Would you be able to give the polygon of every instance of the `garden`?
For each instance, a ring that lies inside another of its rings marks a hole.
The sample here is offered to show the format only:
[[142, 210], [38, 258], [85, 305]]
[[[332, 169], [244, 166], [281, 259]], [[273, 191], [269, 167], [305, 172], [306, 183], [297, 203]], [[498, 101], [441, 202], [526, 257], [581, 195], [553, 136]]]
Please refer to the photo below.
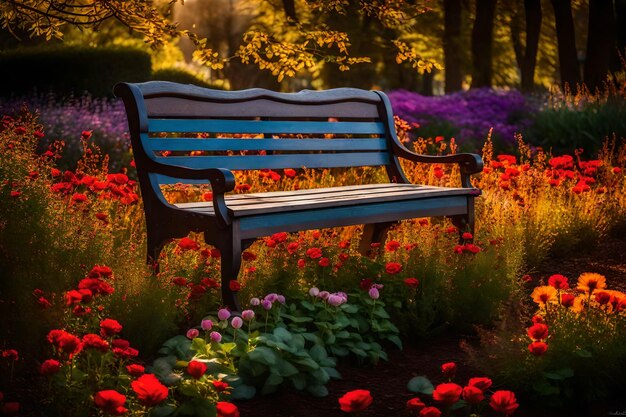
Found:
[[[476, 200], [475, 231], [460, 230], [446, 217], [407, 219], [392, 225], [384, 242], [373, 243], [365, 255], [359, 251], [362, 225], [274, 234], [258, 239], [243, 252], [241, 272], [228, 286], [241, 299], [242, 311], [232, 311], [222, 303], [220, 273], [221, 253], [196, 233], [169, 242], [160, 255], [158, 272], [146, 264], [146, 230], [143, 205], [123, 102], [104, 91], [72, 91], [51, 77], [35, 91], [18, 89], [0, 97], [0, 315], [0, 416], [196, 416], [200, 417], [291, 416], [600, 416], [626, 413], [624, 370], [626, 366], [626, 76], [624, 62], [595, 88], [559, 86], [522, 92], [514, 86], [483, 85], [434, 95], [383, 82], [392, 71], [375, 74], [371, 86], [381, 84], [392, 102], [398, 139], [410, 150], [426, 155], [480, 154], [485, 168], [470, 181], [483, 192]], [[136, 80], [167, 79], [235, 90], [242, 81], [221, 62], [194, 33], [183, 32], [196, 45], [196, 60], [210, 66], [220, 79], [154, 67], [155, 58], [174, 53], [169, 45], [150, 52], [99, 46], [106, 54], [93, 56], [95, 70], [80, 66], [84, 50], [59, 50], [39, 56], [41, 45], [2, 50], [0, 60], [27, 67], [79, 55], [66, 79], [81, 77], [100, 88], [98, 66], [112, 60], [145, 60], [147, 72]], [[235, 171], [235, 194], [388, 182], [384, 167], [315, 169], [296, 168]], [[291, 92], [299, 76], [308, 88], [330, 88], [336, 69], [309, 67], [296, 52], [281, 66], [269, 56], [269, 38], [247, 32], [240, 60], [272, 73], [273, 79], [256, 78], [257, 85]], [[411, 183], [458, 188], [461, 172], [452, 164], [401, 163]], [[177, 34], [142, 7], [116, 11], [148, 40]], [[169, 203], [213, 201], [209, 184], [174, 184], [161, 186]], [[416, 56], [420, 39], [412, 39], [413, 50], [400, 48], [397, 64], [420, 69], [423, 82], [440, 57]], [[364, 14], [398, 30], [403, 2], [395, 8], [364, 9]], [[351, 2], [306, 2], [311, 9], [328, 13], [326, 31]], [[45, 36], [55, 37], [59, 28], [43, 25], [32, 11], [19, 17]], [[355, 65], [355, 75], [369, 61], [335, 54], [324, 57], [326, 64]], [[341, 34], [329, 31], [317, 49], [350, 46]], [[293, 52], [297, 42], [287, 36], [272, 46]], [[3, 23], [21, 30], [14, 15], [0, 8]], [[303, 30], [307, 16], [299, 4], [300, 20], [284, 30]], [[113, 27], [106, 27], [107, 36], [134, 45]], [[442, 17], [441, 5], [419, 12]], [[85, 39], [96, 43], [101, 35], [85, 32]], [[84, 36], [67, 31], [67, 39]]]

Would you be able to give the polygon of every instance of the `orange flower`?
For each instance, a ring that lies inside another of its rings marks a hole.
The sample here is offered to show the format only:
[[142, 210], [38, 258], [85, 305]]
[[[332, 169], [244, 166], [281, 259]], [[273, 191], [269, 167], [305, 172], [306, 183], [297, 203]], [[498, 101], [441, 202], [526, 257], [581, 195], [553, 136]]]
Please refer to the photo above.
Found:
[[534, 302], [541, 305], [545, 305], [546, 303], [551, 302], [556, 300], [556, 295], [557, 291], [554, 287], [550, 286], [537, 286], [533, 291], [531, 295]]
[[583, 291], [588, 294], [593, 294], [596, 290], [600, 290], [606, 288], [606, 278], [602, 275], [595, 273], [584, 273], [579, 276], [577, 285], [577, 289]]

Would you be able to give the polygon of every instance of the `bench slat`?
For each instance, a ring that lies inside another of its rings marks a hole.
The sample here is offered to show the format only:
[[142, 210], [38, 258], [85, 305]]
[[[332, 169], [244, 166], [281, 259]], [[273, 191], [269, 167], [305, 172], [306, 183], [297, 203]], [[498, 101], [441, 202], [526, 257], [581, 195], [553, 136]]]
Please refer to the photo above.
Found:
[[[280, 192], [268, 197], [262, 193], [256, 194], [256, 200], [242, 201], [240, 196], [226, 196], [226, 205], [232, 210], [235, 217], [241, 217], [264, 213], [287, 212], [296, 210], [315, 210], [321, 208], [340, 206], [360, 205], [393, 201], [415, 200], [435, 197], [460, 196], [471, 194], [474, 190], [461, 188], [452, 188], [428, 186], [395, 187], [389, 183], [390, 187], [380, 188], [371, 188], [366, 192], [360, 193], [353, 189], [346, 190], [342, 187], [336, 187], [334, 193], [309, 193], [315, 190], [299, 190], [298, 195], [293, 192], [285, 192], [286, 195], [280, 196]], [[203, 203], [189, 203], [177, 204], [176, 206], [181, 209], [209, 215], [213, 214], [212, 202]]]
[[227, 167], [232, 170], [276, 169], [293, 168], [327, 168], [386, 165], [390, 163], [389, 153], [383, 152], [355, 152], [353, 153], [310, 154], [267, 155], [263, 156], [256, 155], [246, 156], [186, 156], [154, 157], [157, 161], [163, 164], [185, 167], [193, 169], [216, 168], [222, 168]]
[[217, 151], [266, 150], [325, 151], [340, 150], [376, 150], [381, 151], [387, 149], [386, 140], [382, 138], [358, 139], [257, 139], [193, 138], [149, 138], [145, 137], [143, 142], [154, 151], [162, 151], [166, 150], [175, 151]]
[[327, 122], [305, 121], [276, 121], [201, 119], [148, 119], [148, 128], [149, 132], [205, 132], [228, 133], [254, 133], [258, 134], [263, 133], [310, 134], [385, 134], [385, 125], [381, 122]]

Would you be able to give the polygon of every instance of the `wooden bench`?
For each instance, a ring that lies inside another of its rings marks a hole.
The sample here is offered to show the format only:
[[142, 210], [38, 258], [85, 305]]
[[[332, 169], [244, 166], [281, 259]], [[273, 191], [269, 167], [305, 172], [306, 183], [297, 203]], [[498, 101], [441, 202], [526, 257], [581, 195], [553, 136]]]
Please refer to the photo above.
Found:
[[[146, 217], [148, 262], [155, 266], [162, 248], [171, 239], [184, 237], [191, 231], [204, 233], [205, 241], [221, 251], [222, 301], [234, 310], [240, 310], [236, 294], [230, 291], [229, 282], [238, 278], [242, 252], [258, 238], [276, 233], [361, 224], [365, 225], [360, 247], [365, 252], [372, 242], [384, 240], [387, 228], [398, 220], [420, 217], [449, 216], [460, 231], [474, 231], [474, 199], [481, 191], [471, 186], [470, 174], [481, 172], [483, 165], [481, 158], [473, 154], [438, 156], [419, 155], [406, 149], [397, 138], [390, 102], [384, 93], [350, 88], [292, 93], [279, 93], [261, 89], [238, 91], [221, 91], [174, 83], [153, 81], [139, 84], [121, 83], [115, 86], [114, 94], [124, 100]], [[389, 179], [388, 183], [290, 191], [241, 194], [227, 194], [235, 189], [234, 170], [358, 167], [362, 166], [384, 166]], [[403, 172], [398, 158], [424, 163], [459, 163], [462, 187], [452, 188], [410, 184]], [[211, 183], [213, 202], [169, 204], [161, 193], [160, 184], [200, 182]], [[200, 157], [190, 155], [191, 151], [203, 151]]]

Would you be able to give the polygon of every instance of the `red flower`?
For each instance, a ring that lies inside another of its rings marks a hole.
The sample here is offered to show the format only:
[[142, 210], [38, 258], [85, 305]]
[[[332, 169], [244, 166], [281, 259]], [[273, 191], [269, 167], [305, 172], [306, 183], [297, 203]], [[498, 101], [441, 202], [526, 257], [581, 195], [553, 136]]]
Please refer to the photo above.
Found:
[[544, 321], [543, 317], [535, 315], [535, 316], [532, 317], [532, 322], [536, 324], [537, 323], [544, 323]]
[[568, 280], [565, 276], [558, 274], [556, 274], [549, 277], [548, 282], [549, 285], [557, 289], [568, 289], [569, 287]]
[[450, 378], [454, 377], [454, 375], [456, 371], [456, 364], [453, 362], [449, 362], [441, 365], [441, 369], [442, 373], [445, 377]]
[[373, 400], [369, 390], [363, 390], [359, 389], [348, 392], [339, 399], [340, 409], [345, 412], [351, 413], [365, 410], [370, 406]]
[[92, 131], [82, 131], [81, 135], [83, 139], [88, 140], [92, 135]]
[[257, 257], [254, 253], [246, 251], [245, 250], [242, 254], [242, 259], [246, 261], [252, 261], [257, 259]]
[[369, 290], [372, 286], [373, 282], [372, 279], [366, 278], [367, 279], [362, 279], [359, 284], [360, 288], [365, 291], [369, 291]]
[[610, 301], [611, 297], [612, 296], [608, 293], [604, 291], [600, 291], [595, 293], [595, 301], [602, 305], [606, 304]]
[[548, 329], [547, 325], [540, 323], [534, 323], [529, 329], [528, 327], [527, 333], [530, 338], [534, 340], [537, 340], [546, 339], [548, 335]]
[[500, 390], [495, 392], [492, 396], [490, 402], [490, 406], [497, 412], [505, 414], [507, 416], [513, 413], [518, 407], [515, 396], [513, 392], [509, 391]]
[[329, 258], [325, 257], [323, 257], [318, 261], [318, 265], [323, 266], [321, 267], [326, 267], [330, 265], [330, 262]]
[[425, 404], [417, 397], [415, 397], [407, 401], [406, 406], [407, 409], [413, 411], [417, 411], [415, 412], [422, 410], [425, 406]]
[[287, 250], [289, 254], [292, 254], [296, 252], [299, 246], [299, 243], [297, 242], [292, 242], [287, 245]]
[[189, 238], [185, 237], [178, 242], [178, 247], [179, 247], [183, 250], [198, 250], [199, 248], [199, 244], [195, 241]]
[[475, 386], [469, 385], [464, 387], [462, 393], [463, 399], [468, 403], [474, 405], [480, 403], [484, 399], [484, 395], [482, 390]]
[[533, 341], [532, 343], [528, 345], [528, 348], [531, 353], [536, 356], [540, 356], [544, 354], [547, 350], [548, 346], [547, 344], [541, 341]]
[[76, 203], [80, 203], [85, 202], [87, 201], [87, 197], [85, 194], [81, 193], [76, 193], [72, 195], [71, 200]]
[[121, 332], [122, 328], [121, 324], [117, 320], [107, 318], [100, 322], [101, 335], [104, 337], [108, 336], [112, 336], [117, 333]]
[[187, 367], [187, 373], [191, 375], [194, 379], [199, 379], [206, 373], [207, 369], [207, 367], [205, 363], [198, 361], [194, 360], [190, 361]]
[[219, 380], [214, 380], [212, 383], [217, 392], [222, 392], [228, 389], [229, 388], [229, 384]]
[[297, 266], [300, 268], [304, 268], [306, 264], [305, 260], [303, 259], [299, 259], [297, 262]]
[[396, 274], [402, 271], [402, 265], [398, 263], [394, 262], [389, 262], [388, 264], [387, 262], [385, 269], [388, 274]]
[[86, 334], [83, 338], [83, 342], [84, 348], [92, 348], [98, 350], [102, 352], [107, 352], [109, 348], [109, 343], [96, 334]]
[[125, 396], [114, 390], [104, 390], [97, 392], [94, 396], [94, 402], [97, 407], [101, 409], [105, 412], [115, 415], [121, 415], [127, 412], [128, 410], [122, 406], [126, 403], [126, 396]]
[[216, 406], [217, 410], [217, 417], [239, 417], [240, 415], [238, 409], [234, 404], [227, 402], [217, 402]]
[[91, 270], [88, 275], [91, 279], [92, 278], [111, 277], [113, 272], [111, 268], [105, 265], [95, 265]]
[[421, 219], [417, 221], [419, 222], [418, 223], [422, 226], [427, 226], [429, 223], [428, 219]]
[[567, 293], [562, 293], [561, 296], [561, 305], [568, 308], [572, 306], [573, 306], [576, 297], [574, 295]]
[[63, 333], [59, 336], [57, 340], [57, 344], [58, 348], [64, 352], [69, 354], [70, 356], [74, 355], [78, 353], [82, 350], [82, 345], [81, 340], [77, 337], [69, 333], [63, 331]]
[[464, 232], [461, 237], [465, 240], [469, 240], [473, 239], [473, 235], [472, 234], [468, 232]]
[[283, 170], [285, 176], [290, 177], [288, 178], [293, 178], [296, 176], [296, 172], [294, 169], [288, 168]]
[[437, 386], [433, 392], [433, 399], [436, 401], [442, 402], [447, 405], [451, 405], [457, 402], [460, 398], [463, 388], [457, 384], [453, 383], [442, 383]]
[[484, 392], [489, 388], [490, 388], [492, 384], [492, 380], [490, 378], [484, 377], [473, 377], [475, 378], [470, 378], [468, 385], [473, 386], [478, 388], [482, 391]]
[[612, 170], [613, 173], [618, 174], [622, 172], [622, 169], [619, 167], [614, 167]]
[[419, 284], [419, 280], [416, 278], [406, 278], [404, 281], [405, 285], [412, 288], [418, 288]]
[[41, 364], [40, 369], [40, 373], [45, 376], [48, 376], [53, 375], [59, 372], [61, 367], [61, 365], [59, 361], [52, 359], [48, 359]]
[[174, 285], [181, 286], [187, 286], [188, 282], [184, 277], [174, 277], [174, 278], [172, 281]]
[[435, 143], [438, 143], [444, 140], [444, 137], [442, 136], [436, 136], [435, 139]]
[[241, 286], [240, 283], [235, 280], [230, 280], [229, 284], [229, 288], [231, 291], [236, 292], [241, 290]]
[[152, 374], [144, 374], [136, 380], [131, 383], [131, 386], [141, 404], [148, 406], [154, 406], [162, 402], [168, 395], [168, 388], [159, 382], [159, 380]]
[[440, 417], [442, 413], [436, 407], [428, 406], [430, 407], [426, 407], [421, 410], [419, 416], [422, 417]]
[[20, 409], [20, 403], [16, 402], [6, 402], [0, 406], [0, 414], [8, 416], [16, 415], [19, 413]]
[[107, 222], [108, 216], [106, 213], [101, 212], [97, 212], [95, 215], [96, 218], [104, 222]]
[[312, 259], [316, 259], [322, 257], [322, 252], [320, 248], [314, 247], [315, 248], [311, 248], [306, 251], [306, 256], [307, 256]]
[[386, 251], [390, 252], [394, 252], [401, 246], [399, 242], [394, 240], [392, 240], [388, 242], [387, 243], [385, 246]]
[[133, 377], [138, 377], [144, 374], [146, 369], [142, 366], [138, 364], [132, 364], [126, 366], [127, 372]]

